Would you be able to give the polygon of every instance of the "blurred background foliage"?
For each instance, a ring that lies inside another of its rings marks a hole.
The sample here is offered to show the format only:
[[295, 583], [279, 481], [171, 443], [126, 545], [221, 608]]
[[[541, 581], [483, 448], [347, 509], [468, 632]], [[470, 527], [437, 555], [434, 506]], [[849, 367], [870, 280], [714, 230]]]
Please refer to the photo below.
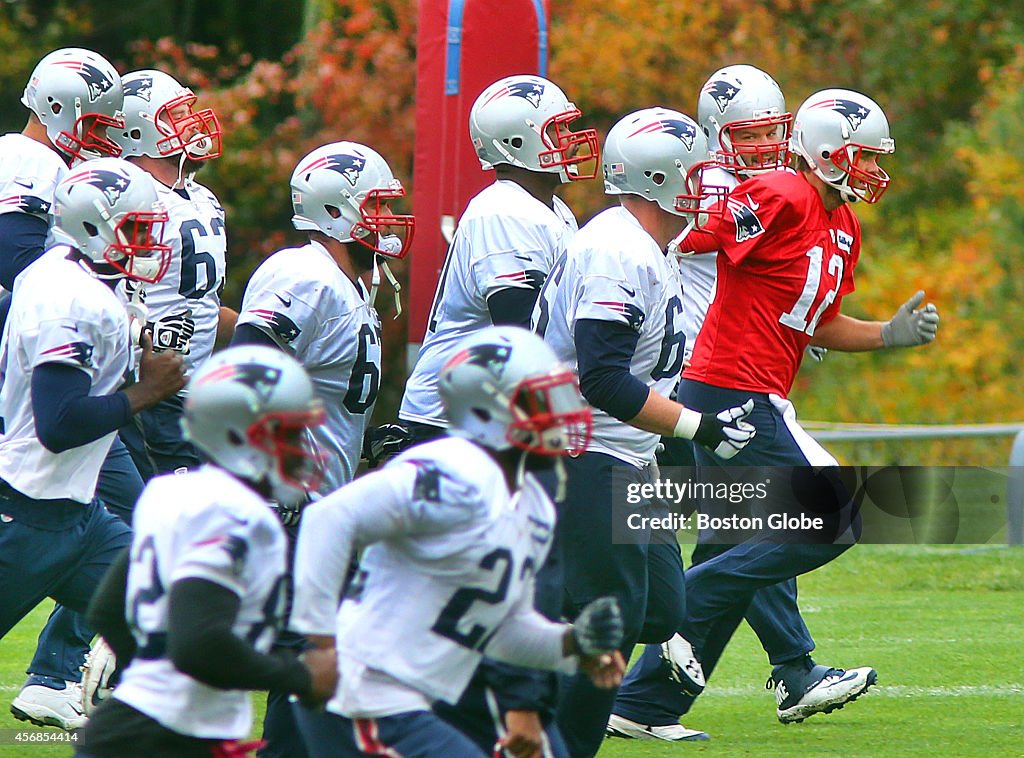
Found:
[[[658, 103], [694, 114], [699, 85], [719, 66], [743, 62], [764, 68], [780, 82], [792, 111], [814, 90], [835, 85], [860, 90], [877, 100], [888, 114], [898, 150], [887, 166], [895, 181], [879, 206], [857, 208], [866, 232], [856, 292], [844, 301], [844, 311], [859, 317], [886, 318], [919, 287], [939, 306], [943, 318], [938, 342], [924, 349], [859, 355], [830, 354], [823, 364], [804, 365], [792, 395], [804, 419], [890, 423], [991, 422], [1021, 419], [1017, 401], [1017, 360], [1024, 352], [1024, 301], [1017, 263], [1024, 233], [1024, 157], [1024, 4], [990, 0], [713, 0], [703, 3], [551, 0], [551, 78], [558, 82], [602, 135], [621, 114]], [[411, 0], [177, 0], [149, 0], [118, 6], [101, 0], [0, 0], [0, 41], [7, 62], [0, 72], [0, 128], [20, 131], [26, 114], [17, 101], [35, 61], [53, 48], [75, 45], [98, 50], [122, 71], [161, 67], [194, 88], [218, 113], [225, 128], [225, 154], [200, 174], [226, 205], [230, 246], [227, 304], [237, 306], [248, 275], [266, 255], [301, 238], [291, 229], [288, 178], [298, 158], [319, 144], [344, 138], [365, 142], [383, 153], [408, 187], [411, 180], [414, 124], [416, 3]], [[844, 463], [1006, 464], [1010, 440], [834, 445]], [[400, 398], [406, 337], [404, 319], [391, 320], [389, 297], [380, 297], [389, 363], [376, 420], [390, 419]], [[565, 196], [582, 223], [607, 203], [597, 181], [566, 188]]]

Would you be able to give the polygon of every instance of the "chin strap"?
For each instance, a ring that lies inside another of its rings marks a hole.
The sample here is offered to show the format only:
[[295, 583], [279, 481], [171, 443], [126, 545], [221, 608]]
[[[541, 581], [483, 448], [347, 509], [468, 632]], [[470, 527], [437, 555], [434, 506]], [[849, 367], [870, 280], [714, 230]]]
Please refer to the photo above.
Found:
[[565, 500], [568, 477], [564, 462], [561, 457], [557, 457], [554, 464], [554, 469], [557, 483], [555, 497], [554, 499], [556, 504]]
[[682, 231], [671, 240], [666, 247], [667, 252], [678, 257], [688, 257], [693, 255], [694, 251], [685, 252], [681, 250], [680, 246], [689, 233], [695, 228], [699, 226], [700, 217], [705, 216], [704, 221], [706, 221], [706, 214], [699, 214], [688, 221]]
[[396, 278], [385, 260], [379, 254], [375, 254], [373, 268], [371, 276], [371, 285], [369, 293], [369, 304], [374, 307], [376, 295], [381, 281], [380, 271], [383, 271], [389, 283], [393, 288], [394, 292], [394, 299], [396, 312], [393, 318], [397, 319], [402, 314], [402, 308], [400, 295], [401, 285]]
[[130, 339], [132, 345], [140, 345], [142, 331], [148, 320], [148, 309], [145, 303], [145, 290], [141, 285], [134, 288], [129, 300], [125, 305], [125, 309], [128, 315]]

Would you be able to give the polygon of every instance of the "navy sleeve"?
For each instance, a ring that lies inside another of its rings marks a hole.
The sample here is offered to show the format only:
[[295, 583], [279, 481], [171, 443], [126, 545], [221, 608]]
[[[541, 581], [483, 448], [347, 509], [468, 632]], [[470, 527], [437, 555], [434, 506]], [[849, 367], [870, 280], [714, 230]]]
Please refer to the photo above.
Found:
[[45, 249], [48, 225], [45, 220], [37, 216], [20, 212], [0, 213], [0, 283], [6, 290], [13, 290], [15, 278], [29, 265], [41, 256]]
[[33, 370], [31, 388], [32, 407], [38, 440], [51, 452], [58, 453], [90, 443], [126, 424], [132, 417], [129, 399], [122, 391], [103, 396], [90, 396], [91, 381], [88, 374], [74, 366], [46, 362]]
[[280, 346], [269, 333], [249, 323], [236, 325], [236, 326], [230, 342], [231, 347], [250, 344], [268, 346], [280, 350]]
[[498, 290], [490, 295], [487, 299], [487, 305], [491, 320], [493, 325], [511, 325], [530, 329], [532, 313], [539, 294], [539, 289], [511, 287]]
[[232, 631], [241, 605], [241, 599], [227, 588], [213, 582], [196, 578], [186, 578], [174, 582], [170, 591], [168, 618], [168, 655], [177, 669], [200, 682], [219, 689], [281, 690], [302, 696], [308, 694], [312, 685], [311, 675], [303, 664], [289, 653], [262, 654]]
[[621, 421], [628, 421], [638, 414], [646, 401], [649, 393], [649, 388], [630, 373], [630, 365], [639, 337], [638, 333], [626, 324], [594, 319], [581, 319], [575, 325], [574, 338], [577, 354], [581, 391], [587, 402]]

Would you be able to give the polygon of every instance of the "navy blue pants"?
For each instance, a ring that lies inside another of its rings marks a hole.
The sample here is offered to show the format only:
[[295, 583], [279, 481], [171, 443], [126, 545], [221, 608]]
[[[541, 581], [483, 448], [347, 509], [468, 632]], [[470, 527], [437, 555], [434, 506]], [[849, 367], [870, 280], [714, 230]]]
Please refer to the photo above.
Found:
[[[38, 638], [36, 652], [27, 670], [31, 683], [39, 677], [50, 677], [71, 681], [81, 681], [80, 669], [95, 633], [85, 621], [84, 616], [57, 603]], [[116, 436], [100, 473], [97, 488], [97, 496], [108, 510], [127, 524], [131, 524], [131, 516], [144, 484], [125, 446]]]
[[400, 756], [404, 758], [488, 758], [491, 753], [485, 753], [466, 736], [430, 711], [416, 711], [372, 719], [351, 719], [327, 712], [314, 712], [294, 703], [295, 719], [311, 758], [343, 758], [349, 756]]
[[[758, 541], [736, 546], [709, 544], [710, 534], [700, 534], [691, 569], [686, 571], [687, 618], [678, 631], [692, 643], [708, 678], [740, 622], [745, 616], [774, 665], [802, 656], [814, 649], [814, 643], [798, 610], [796, 576], [831, 561], [851, 545], [776, 544]], [[785, 401], [773, 402], [768, 396], [718, 388], [685, 379], [679, 389], [680, 400], [689, 407], [703, 411], [716, 411], [741, 404], [752, 396], [756, 404], [749, 420], [758, 431], [752, 442], [727, 465], [748, 466], [783, 466], [834, 465], [834, 460], [796, 424]], [[660, 663], [659, 648], [652, 646], [646, 649], [623, 683], [613, 712], [640, 723], [659, 725], [675, 723], [688, 711], [694, 699], [679, 692]], [[718, 466], [724, 463], [699, 446], [694, 446], [697, 466]]]
[[[606, 595], [616, 595], [621, 606], [625, 629], [622, 651], [627, 660], [636, 642], [659, 643], [669, 638], [678, 627], [685, 613], [686, 601], [681, 556], [673, 532], [633, 534], [633, 541], [616, 543], [613, 539], [613, 472], [621, 485], [624, 481], [646, 483], [653, 480], [652, 468], [638, 469], [611, 456], [593, 452], [565, 460], [568, 476], [566, 498], [561, 507], [558, 534], [562, 543], [566, 596], [564, 614], [572, 620], [589, 602]], [[588, 677], [581, 674], [566, 679], [562, 687], [557, 722], [573, 758], [595, 755], [601, 744], [607, 720], [615, 700], [615, 690], [601, 690], [593, 686]], [[645, 501], [634, 506], [645, 515], [663, 515], [656, 505]]]
[[96, 500], [87, 505], [66, 500], [54, 501], [33, 500], [0, 481], [0, 585], [4, 602], [0, 603], [0, 638], [48, 596], [78, 613], [84, 613], [101, 578], [119, 553], [131, 544], [131, 532], [127, 525], [111, 514]]
[[119, 433], [144, 481], [161, 474], [195, 469], [202, 464], [201, 455], [194, 445], [184, 439], [180, 425], [183, 412], [183, 397], [175, 396], [163, 401], [154, 406], [135, 415]]

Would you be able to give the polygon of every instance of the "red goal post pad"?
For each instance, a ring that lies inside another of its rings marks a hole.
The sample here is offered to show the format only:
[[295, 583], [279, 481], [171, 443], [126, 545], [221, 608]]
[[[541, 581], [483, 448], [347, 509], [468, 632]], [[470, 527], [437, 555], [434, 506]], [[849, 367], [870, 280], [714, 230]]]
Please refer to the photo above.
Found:
[[469, 110], [479, 93], [496, 79], [513, 74], [546, 74], [548, 54], [548, 0], [420, 0], [417, 46], [416, 121], [412, 202], [417, 225], [415, 246], [409, 258], [409, 339], [411, 360], [423, 337], [441, 267], [448, 247], [442, 226], [450, 233], [469, 200], [493, 180], [493, 173], [482, 171], [468, 135]]

